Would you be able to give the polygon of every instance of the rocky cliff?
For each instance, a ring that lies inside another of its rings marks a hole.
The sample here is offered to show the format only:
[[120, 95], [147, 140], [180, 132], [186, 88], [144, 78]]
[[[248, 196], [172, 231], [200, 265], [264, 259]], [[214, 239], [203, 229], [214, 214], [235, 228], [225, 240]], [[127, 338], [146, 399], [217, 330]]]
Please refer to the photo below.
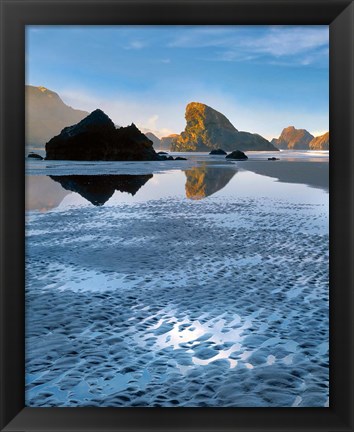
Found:
[[270, 142], [279, 149], [305, 149], [305, 150], [309, 149], [309, 145], [310, 141], [314, 138], [307, 130], [303, 129], [297, 129], [293, 126], [289, 126], [283, 130], [279, 138], [275, 138]]
[[156, 135], [151, 132], [144, 132], [145, 136], [152, 141], [153, 145], [153, 146], [155, 150], [160, 149], [161, 141]]
[[187, 124], [184, 131], [172, 141], [171, 151], [209, 151], [213, 149], [222, 148], [227, 151], [239, 150], [246, 151], [273, 151], [277, 150], [269, 141], [257, 134], [238, 131], [224, 115], [210, 107], [204, 104], [196, 102], [192, 102], [187, 105], [185, 116]]
[[152, 142], [133, 124], [131, 126], [116, 128], [114, 124], [108, 116], [102, 111], [97, 109], [81, 121], [75, 125], [64, 128], [61, 133], [50, 140], [46, 145], [46, 160], [68, 160], [125, 161], [160, 160], [153, 148]]
[[65, 126], [77, 123], [89, 114], [87, 112], [74, 109], [64, 103], [61, 99], [58, 94], [44, 87], [38, 87], [25, 85], [25, 99], [26, 117], [25, 121], [26, 129], [26, 145], [31, 147], [40, 148], [44, 148], [45, 143], [60, 132]]
[[309, 148], [312, 150], [329, 150], [329, 132], [317, 137], [315, 137], [311, 140], [309, 144]]
[[180, 136], [177, 134], [172, 134], [165, 137], [162, 137], [160, 141], [160, 150], [165, 150], [170, 151], [171, 149], [172, 143]]

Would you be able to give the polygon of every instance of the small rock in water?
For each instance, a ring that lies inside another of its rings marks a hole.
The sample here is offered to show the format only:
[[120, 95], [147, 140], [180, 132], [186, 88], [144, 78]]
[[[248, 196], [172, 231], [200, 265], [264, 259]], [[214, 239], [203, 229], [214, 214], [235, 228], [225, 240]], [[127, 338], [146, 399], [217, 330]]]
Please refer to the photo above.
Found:
[[41, 160], [45, 159], [41, 156], [33, 152], [32, 152], [28, 154], [28, 158], [33, 158], [35, 159]]
[[212, 150], [209, 154], [210, 155], [227, 155], [227, 153], [222, 149], [214, 149], [216, 150]]
[[236, 150], [234, 151], [225, 157], [228, 159], [242, 160], [246, 160], [249, 158], [243, 152], [239, 150]]

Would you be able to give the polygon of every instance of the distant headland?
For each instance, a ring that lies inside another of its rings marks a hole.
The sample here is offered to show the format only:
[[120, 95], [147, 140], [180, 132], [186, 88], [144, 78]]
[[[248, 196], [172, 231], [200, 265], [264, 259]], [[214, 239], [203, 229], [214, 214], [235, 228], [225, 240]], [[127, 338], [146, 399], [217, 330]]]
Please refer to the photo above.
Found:
[[[133, 123], [129, 126], [117, 128], [108, 116], [99, 109], [90, 114], [85, 111], [75, 109], [65, 104], [57, 93], [44, 87], [38, 87], [26, 85], [26, 145], [33, 148], [42, 149], [46, 146], [46, 159], [71, 158], [78, 160], [161, 160], [169, 158], [156, 154], [158, 150], [181, 152], [211, 152], [221, 148], [227, 152], [238, 150], [243, 151], [276, 151], [285, 149], [302, 150], [329, 150], [329, 131], [323, 135], [315, 137], [305, 129], [297, 129], [293, 126], [285, 127], [279, 137], [269, 141], [260, 135], [255, 133], [240, 131], [230, 122], [226, 116], [209, 106], [199, 102], [190, 102], [185, 108], [186, 128], [179, 134], [172, 134], [160, 138], [151, 132], [142, 133]], [[105, 121], [98, 126], [103, 117], [103, 113]], [[128, 146], [127, 150], [123, 150], [123, 146]], [[70, 148], [75, 142], [75, 148]]]

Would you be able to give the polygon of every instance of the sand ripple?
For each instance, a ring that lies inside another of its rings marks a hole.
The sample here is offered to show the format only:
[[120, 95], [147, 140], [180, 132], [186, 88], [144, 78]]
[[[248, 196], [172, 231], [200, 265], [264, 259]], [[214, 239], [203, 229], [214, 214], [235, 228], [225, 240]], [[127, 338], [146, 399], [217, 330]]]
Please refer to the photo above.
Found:
[[286, 406], [314, 407], [328, 405], [328, 221], [325, 207], [265, 200], [241, 199], [231, 203], [222, 199], [199, 202], [182, 202], [172, 199], [138, 204], [116, 207], [80, 208], [29, 216], [30, 229], [27, 236], [26, 405], [31, 406], [229, 406], [237, 407]]

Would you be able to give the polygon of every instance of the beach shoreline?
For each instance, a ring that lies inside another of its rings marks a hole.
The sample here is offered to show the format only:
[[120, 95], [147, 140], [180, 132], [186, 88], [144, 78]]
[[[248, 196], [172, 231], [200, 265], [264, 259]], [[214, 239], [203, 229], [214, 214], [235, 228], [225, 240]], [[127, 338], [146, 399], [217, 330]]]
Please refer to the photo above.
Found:
[[[42, 212], [30, 211], [27, 215], [26, 240], [26, 406], [97, 406], [280, 407], [328, 407], [328, 192], [325, 175], [326, 163], [309, 161], [247, 161], [243, 163], [227, 164], [201, 160], [195, 165], [197, 177], [188, 177], [188, 167], [157, 172], [133, 197], [117, 191], [103, 206], [95, 207], [77, 193], [69, 192], [58, 206]], [[288, 182], [300, 172], [318, 165], [321, 182], [315, 176], [302, 184]], [[231, 169], [218, 189], [208, 187], [209, 180], [215, 183], [215, 175], [225, 176], [224, 169]], [[193, 180], [198, 194], [196, 199], [186, 197], [186, 185]], [[131, 175], [142, 172], [139, 167], [130, 170]], [[284, 183], [283, 166], [288, 176]]]

